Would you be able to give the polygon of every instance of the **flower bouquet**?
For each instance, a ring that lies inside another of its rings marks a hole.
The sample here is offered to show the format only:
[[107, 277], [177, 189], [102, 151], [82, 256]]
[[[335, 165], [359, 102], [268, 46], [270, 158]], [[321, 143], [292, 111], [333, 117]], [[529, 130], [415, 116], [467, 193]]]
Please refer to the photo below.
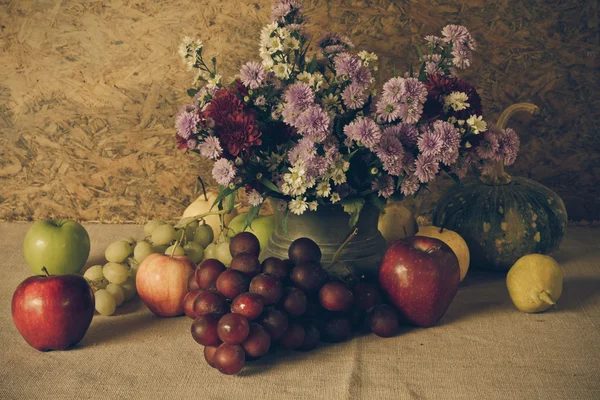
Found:
[[276, 198], [279, 210], [299, 215], [324, 205], [339, 203], [350, 216], [350, 225], [355, 224], [364, 205], [370, 202], [381, 209], [388, 198], [400, 199], [417, 194], [443, 172], [458, 180], [472, 168], [484, 171], [500, 159], [507, 165], [514, 162], [520, 141], [514, 131], [494, 129], [483, 119], [480, 96], [472, 85], [457, 76], [458, 71], [471, 65], [476, 43], [465, 27], [454, 25], [444, 27], [440, 36], [426, 36], [419, 52], [418, 67], [388, 80], [379, 89], [372, 74], [378, 69], [378, 55], [364, 50], [356, 52], [350, 38], [337, 33], [329, 33], [312, 43], [305, 31], [301, 2], [296, 0], [278, 0], [273, 6], [272, 21], [260, 31], [259, 61], [247, 61], [229, 84], [224, 84], [218, 72], [216, 58], [206, 59], [202, 41], [185, 38], [179, 51], [190, 70], [195, 68], [194, 87], [188, 91], [194, 100], [180, 111], [176, 120], [178, 146], [214, 161], [212, 175], [220, 186], [220, 195], [215, 203], [221, 208], [231, 208], [237, 190], [245, 188], [251, 208], [246, 222], [249, 226], [267, 197]]

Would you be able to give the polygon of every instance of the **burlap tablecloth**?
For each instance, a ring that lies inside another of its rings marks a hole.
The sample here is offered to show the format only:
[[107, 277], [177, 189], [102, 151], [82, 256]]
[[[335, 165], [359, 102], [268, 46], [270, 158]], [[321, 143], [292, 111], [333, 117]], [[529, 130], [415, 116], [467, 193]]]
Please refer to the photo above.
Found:
[[[392, 399], [600, 399], [600, 229], [571, 228], [560, 250], [554, 254], [565, 272], [564, 291], [557, 310], [531, 315], [520, 313], [513, 307], [501, 275], [472, 271], [460, 288], [449, 310], [437, 326], [427, 329], [407, 328], [394, 338], [382, 339], [372, 335], [357, 337], [346, 343], [324, 345], [309, 353], [279, 351], [251, 364], [238, 376], [223, 376], [205, 364], [202, 348], [190, 336], [190, 320], [186, 317], [162, 319], [153, 316], [138, 299], [119, 309], [117, 317], [95, 316], [84, 340], [72, 350], [41, 353], [26, 344], [12, 323], [10, 304], [14, 288], [30, 274], [22, 253], [22, 242], [29, 224], [0, 224], [0, 305], [0, 399], [136, 398], [155, 399]], [[142, 227], [133, 225], [86, 225], [93, 242], [90, 263], [101, 262], [106, 244], [128, 235], [142, 237]]]

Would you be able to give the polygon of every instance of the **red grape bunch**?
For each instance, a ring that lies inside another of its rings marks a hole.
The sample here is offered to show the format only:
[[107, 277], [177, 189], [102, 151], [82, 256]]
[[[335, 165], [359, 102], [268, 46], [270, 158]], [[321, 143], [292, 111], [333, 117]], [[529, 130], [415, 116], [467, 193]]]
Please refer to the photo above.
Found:
[[349, 339], [354, 331], [363, 331], [369, 328], [379, 336], [386, 337], [394, 335], [398, 328], [398, 316], [392, 307], [382, 304], [377, 284], [359, 281], [352, 287], [340, 280], [332, 280], [321, 264], [321, 250], [315, 242], [307, 238], [296, 239], [291, 245], [288, 252], [289, 259], [283, 260], [272, 256], [259, 263], [260, 244], [258, 240], [252, 233], [244, 232], [232, 238], [229, 246], [232, 258], [229, 269], [217, 259], [205, 259], [190, 276], [188, 282], [189, 291], [184, 301], [185, 314], [193, 320], [191, 330], [192, 336], [196, 342], [204, 346], [204, 356], [209, 365], [224, 374], [236, 374], [243, 368], [246, 362], [264, 356], [277, 344], [285, 349], [305, 351], [315, 349], [321, 341], [338, 342]]

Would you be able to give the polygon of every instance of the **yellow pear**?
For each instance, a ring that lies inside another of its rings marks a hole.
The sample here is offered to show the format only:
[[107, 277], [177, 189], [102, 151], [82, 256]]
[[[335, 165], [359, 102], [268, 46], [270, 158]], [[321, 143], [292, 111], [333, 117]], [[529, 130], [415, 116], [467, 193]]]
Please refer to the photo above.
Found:
[[378, 224], [378, 228], [388, 244], [390, 244], [400, 239], [415, 235], [418, 229], [417, 223], [411, 211], [401, 204], [394, 202], [390, 202], [384, 207], [385, 213], [380, 213]]
[[509, 271], [506, 279], [509, 294], [515, 306], [522, 312], [531, 313], [542, 312], [553, 306], [560, 297], [562, 292], [563, 280], [563, 274], [558, 263], [552, 258], [548, 256], [539, 254], [530, 254], [519, 258]]
[[423, 226], [425, 227], [420, 227], [416, 235], [440, 239], [449, 246], [453, 250], [459, 261], [460, 275], [460, 281], [462, 282], [468, 271], [470, 263], [470, 253], [466, 241], [457, 233], [448, 229], [443, 229], [433, 226]]
[[[206, 197], [202, 194], [193, 202], [187, 207], [181, 218], [192, 217], [210, 212], [214, 202], [217, 198], [219, 194], [209, 191], [206, 192]], [[220, 217], [217, 215], [211, 215], [204, 218], [206, 222], [213, 230], [215, 238], [218, 238], [221, 232]], [[237, 215], [237, 209], [233, 209], [230, 214], [225, 215], [225, 223], [228, 224], [231, 219]], [[212, 211], [217, 211], [218, 209], [216, 205]]]

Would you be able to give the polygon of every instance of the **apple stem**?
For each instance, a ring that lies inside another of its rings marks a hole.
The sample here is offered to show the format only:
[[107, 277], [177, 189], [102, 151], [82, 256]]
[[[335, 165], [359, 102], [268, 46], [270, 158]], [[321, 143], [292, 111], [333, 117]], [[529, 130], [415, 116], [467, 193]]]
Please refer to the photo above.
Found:
[[551, 305], [555, 308], [556, 308], [556, 304], [548, 292], [544, 291], [539, 294], [539, 298], [544, 302]]
[[444, 228], [442, 225], [439, 230], [439, 233], [442, 233], [444, 229]]
[[50, 276], [50, 275], [48, 271], [44, 265], [41, 269], [45, 274], [47, 278], [48, 277]]
[[208, 201], [208, 199], [205, 186], [203, 179], [199, 176], [198, 175], [198, 179], [202, 187], [202, 190], [205, 201]]
[[358, 231], [357, 227], [346, 239], [338, 249], [334, 255], [332, 259], [332, 265], [338, 262], [342, 251], [349, 242], [357, 235]]

